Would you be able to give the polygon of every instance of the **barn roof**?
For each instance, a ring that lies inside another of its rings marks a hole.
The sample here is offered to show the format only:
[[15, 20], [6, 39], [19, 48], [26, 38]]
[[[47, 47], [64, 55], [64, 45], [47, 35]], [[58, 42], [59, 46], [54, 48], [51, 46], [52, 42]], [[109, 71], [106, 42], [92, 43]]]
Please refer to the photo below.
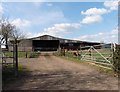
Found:
[[90, 42], [77, 40], [67, 39], [56, 37], [49, 35], [44, 35], [40, 36], [31, 38], [27, 38], [27, 40], [60, 40], [61, 44], [62, 42], [65, 43], [69, 42], [80, 43], [99, 43], [97, 42]]

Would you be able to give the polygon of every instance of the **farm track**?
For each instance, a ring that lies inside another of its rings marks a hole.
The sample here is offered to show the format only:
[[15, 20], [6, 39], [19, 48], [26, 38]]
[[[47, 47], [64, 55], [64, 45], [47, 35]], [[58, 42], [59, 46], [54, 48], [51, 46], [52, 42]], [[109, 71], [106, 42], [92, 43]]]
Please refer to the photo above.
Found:
[[[108, 74], [101, 73], [94, 68], [89, 65], [81, 63], [78, 63], [66, 60], [63, 59], [52, 55], [53, 54], [47, 53], [49, 54], [42, 53], [39, 58], [23, 58], [19, 59], [19, 63], [24, 65], [25, 66], [30, 70], [30, 74], [25, 76], [21, 79], [12, 83], [12, 86], [11, 84], [7, 84], [3, 89], [11, 90], [56, 90], [75, 90], [73, 89], [82, 90], [118, 90], [118, 79], [115, 77], [107, 75]], [[14, 86], [14, 89], [13, 88]]]

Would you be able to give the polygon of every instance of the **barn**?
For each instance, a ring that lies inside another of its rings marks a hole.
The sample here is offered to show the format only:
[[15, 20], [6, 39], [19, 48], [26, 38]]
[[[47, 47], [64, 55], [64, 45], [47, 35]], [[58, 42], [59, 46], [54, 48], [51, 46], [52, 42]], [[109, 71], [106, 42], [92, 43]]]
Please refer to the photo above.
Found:
[[[61, 48], [68, 49], [75, 50], [80, 48], [80, 46], [87, 46], [98, 45], [101, 43], [91, 42], [81, 41], [68, 39], [60, 38], [48, 35], [42, 35], [44, 36], [34, 37], [35, 38], [22, 39], [18, 45], [18, 50], [21, 51], [56, 51]], [[9, 50], [11, 50], [11, 47], [9, 47]]]

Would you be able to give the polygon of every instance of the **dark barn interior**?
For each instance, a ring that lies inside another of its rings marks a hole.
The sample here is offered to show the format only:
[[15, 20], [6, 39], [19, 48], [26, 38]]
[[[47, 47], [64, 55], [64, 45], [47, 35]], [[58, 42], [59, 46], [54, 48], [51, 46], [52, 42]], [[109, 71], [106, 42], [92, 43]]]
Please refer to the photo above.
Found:
[[[75, 50], [80, 49], [81, 46], [82, 47], [89, 46], [100, 45], [100, 43], [92, 43], [86, 42], [83, 42], [79, 43], [61, 43], [60, 46], [62, 48], [70, 50], [71, 48], [71, 50]], [[91, 47], [86, 48], [88, 47], [84, 48], [81, 48], [82, 49], [89, 49]], [[94, 47], [97, 48], [101, 48], [99, 47]]]
[[79, 48], [80, 44], [81, 43], [61, 43], [60, 46], [63, 50], [64, 47], [64, 49], [68, 49], [68, 50], [72, 49], [73, 50], [77, 50]]
[[59, 47], [59, 40], [33, 40], [32, 43], [33, 47], [33, 51], [57, 51], [57, 50]]

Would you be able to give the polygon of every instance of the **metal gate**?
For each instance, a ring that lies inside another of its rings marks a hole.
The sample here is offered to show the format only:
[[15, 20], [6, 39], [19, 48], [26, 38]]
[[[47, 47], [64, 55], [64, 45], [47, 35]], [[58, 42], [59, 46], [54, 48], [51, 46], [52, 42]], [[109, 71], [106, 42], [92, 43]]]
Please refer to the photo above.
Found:
[[18, 74], [18, 61], [17, 48], [17, 44], [7, 44], [8, 46], [12, 47], [12, 50], [10, 51], [4, 48], [1, 48], [1, 46], [5, 45], [3, 46], [7, 45], [5, 44], [0, 44], [0, 52], [1, 51], [0, 55], [1, 61], [0, 59], [0, 64], [2, 64], [2, 69], [5, 68], [10, 65], [11, 66], [13, 67], [13, 71], [15, 74], [16, 77]]
[[95, 63], [98, 64], [105, 66], [113, 67], [113, 51], [114, 47], [113, 44], [100, 44], [102, 45], [97, 45], [91, 46], [81, 47], [81, 60], [86, 61], [90, 61]]
[[[13, 50], [11, 51], [6, 50], [5, 48], [1, 48], [1, 59], [2, 63], [1, 61], [2, 65], [6, 65], [10, 64], [14, 65], [14, 46], [13, 45], [9, 45], [7, 46], [11, 46]], [[2, 43], [1, 45], [3, 45]]]

